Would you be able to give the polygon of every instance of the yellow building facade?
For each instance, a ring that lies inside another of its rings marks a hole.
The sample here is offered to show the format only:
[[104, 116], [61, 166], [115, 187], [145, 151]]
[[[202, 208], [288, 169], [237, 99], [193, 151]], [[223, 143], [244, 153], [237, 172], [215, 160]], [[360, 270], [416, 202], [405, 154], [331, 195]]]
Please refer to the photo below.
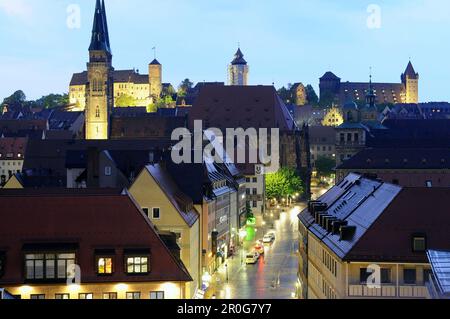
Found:
[[324, 126], [330, 126], [334, 127], [342, 125], [344, 122], [344, 118], [341, 109], [338, 108], [334, 106], [333, 107], [329, 109], [326, 113], [322, 122], [323, 127]]
[[[149, 214], [149, 218], [159, 231], [168, 231], [176, 234], [177, 238], [177, 243], [181, 250], [181, 259], [194, 281], [186, 284], [186, 298], [193, 298], [196, 292], [201, 286], [201, 241], [200, 216], [192, 206], [189, 212], [183, 212], [183, 205], [180, 201], [186, 202], [184, 198], [170, 179], [159, 165], [146, 167], [134, 182], [129, 191], [140, 207]], [[156, 208], [158, 212], [157, 218], [153, 213]], [[186, 218], [189, 214], [191, 217]]]
[[64, 284], [56, 285], [36, 285], [8, 286], [4, 287], [11, 295], [18, 296], [22, 299], [114, 299], [186, 299], [185, 283], [169, 282], [143, 283], [124, 283], [106, 283], [84, 284], [79, 285], [75, 284], [71, 285]]
[[[370, 299], [374, 298], [389, 299], [405, 298], [406, 299], [426, 299], [428, 295], [426, 285], [426, 274], [430, 272], [431, 268], [429, 264], [415, 263], [404, 263], [356, 262], [344, 262], [322, 243], [316, 239], [313, 235], [308, 234], [308, 259], [307, 263], [308, 271], [307, 285], [308, 299]], [[372, 287], [361, 281], [361, 272], [365, 270], [372, 265], [376, 265], [380, 267], [382, 276], [382, 282], [379, 288]], [[415, 283], [409, 283], [405, 282], [405, 270], [414, 272], [417, 274]]]

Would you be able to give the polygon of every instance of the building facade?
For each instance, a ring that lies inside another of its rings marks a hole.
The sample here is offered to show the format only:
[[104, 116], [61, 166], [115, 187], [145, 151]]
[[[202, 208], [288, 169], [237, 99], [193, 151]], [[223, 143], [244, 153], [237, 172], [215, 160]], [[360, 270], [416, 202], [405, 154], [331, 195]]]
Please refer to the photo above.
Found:
[[[0, 254], [4, 267], [0, 275], [0, 285], [8, 290], [13, 296], [23, 299], [186, 299], [186, 284], [192, 280], [185, 266], [168, 248], [159, 236], [151, 222], [130, 196], [120, 190], [115, 194], [111, 189], [104, 192], [97, 190], [94, 197], [87, 192], [45, 192], [21, 190], [0, 194], [1, 213], [0, 236]], [[63, 215], [60, 208], [64, 208]]]
[[[356, 174], [350, 174], [316, 201], [309, 203], [308, 207], [299, 215], [300, 223], [299, 296], [306, 299], [334, 299], [363, 298], [372, 299], [405, 298], [420, 299], [427, 298], [428, 292], [426, 287], [431, 270], [426, 254], [427, 247], [436, 247], [441, 250], [449, 246], [446, 224], [450, 217], [444, 212], [447, 205], [448, 188], [406, 188], [372, 179], [365, 178]], [[433, 202], [433, 210], [425, 209]]]
[[139, 205], [159, 231], [168, 231], [175, 234], [177, 239], [177, 244], [181, 250], [181, 259], [192, 277], [193, 281], [187, 285], [186, 298], [194, 298], [195, 294], [201, 287], [201, 236], [200, 229], [201, 221], [199, 213], [195, 209], [192, 200], [178, 189], [175, 183], [169, 175], [162, 165], [156, 164], [146, 166], [130, 188], [130, 193]]
[[339, 182], [345, 178], [349, 173], [356, 173], [374, 176], [386, 182], [396, 184], [405, 187], [450, 187], [450, 155], [447, 148], [436, 148], [426, 149], [418, 147], [419, 148], [368, 148], [363, 150], [337, 167], [336, 172], [336, 181]]
[[[376, 104], [419, 103], [419, 74], [415, 72], [411, 62], [409, 62], [405, 71], [401, 76], [401, 83], [373, 83], [373, 89], [376, 96]], [[344, 82], [337, 76], [331, 72], [327, 72], [320, 79], [320, 96], [321, 100], [327, 101], [331, 104], [334, 103], [341, 107], [349, 101], [363, 102], [368, 90], [369, 83], [359, 82]]]
[[0, 138], [0, 188], [4, 186], [8, 181], [14, 174], [22, 172], [23, 164], [27, 146], [28, 140], [27, 138]]

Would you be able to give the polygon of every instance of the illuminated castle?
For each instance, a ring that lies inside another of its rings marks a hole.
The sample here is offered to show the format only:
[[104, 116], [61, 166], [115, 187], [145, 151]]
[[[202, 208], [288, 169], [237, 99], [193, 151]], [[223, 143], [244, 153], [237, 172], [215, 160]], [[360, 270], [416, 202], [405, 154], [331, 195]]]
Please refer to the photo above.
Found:
[[[155, 59], [148, 65], [148, 74], [140, 74], [138, 70], [117, 70], [111, 69], [111, 76], [110, 83], [114, 91], [113, 105], [118, 107], [117, 100], [124, 95], [130, 97], [135, 101], [135, 105], [146, 107], [160, 97], [163, 87], [170, 84], [162, 84], [162, 65]], [[109, 57], [109, 61], [103, 61], [111, 64], [111, 58], [112, 56], [109, 42], [109, 38], [106, 14], [104, 1], [97, 1], [93, 27], [91, 45], [89, 49], [91, 60], [93, 51], [98, 53], [103, 52], [104, 57]], [[73, 74], [70, 84], [69, 93], [70, 104], [73, 110], [83, 110], [87, 109], [87, 101], [90, 94], [88, 88], [90, 84], [89, 71], [89, 66], [87, 71]], [[95, 61], [90, 61], [91, 68], [95, 69]], [[101, 50], [94, 50], [96, 48]]]

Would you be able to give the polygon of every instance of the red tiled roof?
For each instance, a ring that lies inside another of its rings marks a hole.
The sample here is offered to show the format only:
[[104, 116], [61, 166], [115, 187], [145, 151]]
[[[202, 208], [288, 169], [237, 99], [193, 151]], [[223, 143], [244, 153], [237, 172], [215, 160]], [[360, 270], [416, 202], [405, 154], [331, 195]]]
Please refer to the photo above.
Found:
[[213, 85], [202, 88], [198, 97], [195, 102], [189, 115], [189, 127], [193, 128], [194, 120], [203, 120], [204, 126], [222, 128], [220, 129], [231, 128], [270, 128], [278, 128], [282, 131], [291, 131], [294, 127], [294, 122], [285, 105], [278, 96], [274, 87], [270, 86], [225, 86]]
[[[44, 194], [39, 197], [29, 197], [25, 200], [21, 196], [0, 197], [0, 242], [3, 247], [7, 247], [8, 263], [5, 275], [0, 279], [0, 283], [18, 283], [22, 282], [23, 255], [22, 250], [24, 244], [55, 243], [76, 243], [79, 247], [77, 257], [77, 262], [83, 270], [81, 279], [83, 283], [98, 282], [149, 282], [162, 281], [183, 282], [192, 280], [183, 264], [174, 257], [157, 234], [150, 221], [128, 195], [66, 196], [59, 195], [55, 196]], [[141, 276], [130, 276], [125, 274], [122, 254], [125, 249], [150, 249], [150, 274]], [[106, 249], [116, 249], [115, 272], [111, 277], [97, 277], [92, 260], [95, 255], [95, 249]]]
[[413, 262], [428, 263], [425, 252], [417, 253], [413, 252], [412, 239], [415, 234], [421, 234], [426, 235], [427, 247], [438, 250], [450, 250], [450, 233], [449, 229], [450, 221], [449, 204], [450, 188], [404, 188], [391, 203], [346, 256], [345, 260], [397, 262]]

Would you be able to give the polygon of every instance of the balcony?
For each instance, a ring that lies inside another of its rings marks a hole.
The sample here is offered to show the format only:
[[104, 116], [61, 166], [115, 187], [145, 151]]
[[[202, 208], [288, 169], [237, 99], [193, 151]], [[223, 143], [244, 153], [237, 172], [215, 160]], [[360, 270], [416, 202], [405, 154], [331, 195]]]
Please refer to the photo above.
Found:
[[350, 285], [349, 287], [348, 296], [351, 298], [389, 298], [422, 299], [426, 299], [428, 296], [428, 289], [424, 286], [413, 286], [415, 285], [400, 286], [396, 287], [395, 285], [391, 284], [382, 285], [380, 288], [369, 289], [367, 285], [363, 285]]

